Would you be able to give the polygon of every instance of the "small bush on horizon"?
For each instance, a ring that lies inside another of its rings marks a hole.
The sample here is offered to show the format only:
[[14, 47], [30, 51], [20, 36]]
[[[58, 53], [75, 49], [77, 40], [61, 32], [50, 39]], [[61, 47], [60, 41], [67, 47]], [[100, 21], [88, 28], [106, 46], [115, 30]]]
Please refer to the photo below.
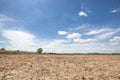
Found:
[[6, 48], [1, 48], [0, 50], [4, 51], [5, 49]]
[[37, 51], [37, 53], [42, 53], [43, 51], [43, 49], [42, 48], [38, 48]]
[[16, 52], [20, 52], [20, 50], [16, 50]]

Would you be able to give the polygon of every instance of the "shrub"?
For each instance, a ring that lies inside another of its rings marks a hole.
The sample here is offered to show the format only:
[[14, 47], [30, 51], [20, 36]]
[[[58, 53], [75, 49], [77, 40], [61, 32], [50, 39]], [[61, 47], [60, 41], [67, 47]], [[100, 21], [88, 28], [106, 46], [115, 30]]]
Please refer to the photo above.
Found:
[[42, 48], [38, 48], [37, 51], [37, 53], [42, 53], [43, 49]]
[[16, 50], [16, 52], [20, 52], [20, 50]]
[[3, 50], [1, 51], [5, 50], [5, 48], [1, 48], [0, 50]]

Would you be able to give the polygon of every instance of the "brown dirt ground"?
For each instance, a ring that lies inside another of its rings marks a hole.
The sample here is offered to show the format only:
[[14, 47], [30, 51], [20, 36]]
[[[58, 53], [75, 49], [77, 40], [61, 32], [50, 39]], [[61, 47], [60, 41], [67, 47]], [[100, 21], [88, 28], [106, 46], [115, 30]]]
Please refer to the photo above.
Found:
[[0, 80], [120, 80], [120, 55], [48, 55], [30, 54], [20, 54], [22, 55], [16, 54], [0, 54]]

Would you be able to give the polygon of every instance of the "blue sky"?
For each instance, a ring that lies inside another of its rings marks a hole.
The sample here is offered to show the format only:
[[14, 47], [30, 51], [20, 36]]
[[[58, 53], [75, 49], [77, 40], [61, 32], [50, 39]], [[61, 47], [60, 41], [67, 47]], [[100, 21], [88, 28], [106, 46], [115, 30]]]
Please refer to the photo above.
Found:
[[36, 51], [37, 48], [41, 47], [43, 48], [45, 52], [74, 53], [78, 53], [99, 52], [120, 52], [119, 47], [120, 49], [120, 0], [33, 0], [10, 0], [12, 1], [6, 0], [0, 0], [0, 47], [4, 47], [8, 49], [14, 50], [19, 49], [19, 50], [32, 51]]

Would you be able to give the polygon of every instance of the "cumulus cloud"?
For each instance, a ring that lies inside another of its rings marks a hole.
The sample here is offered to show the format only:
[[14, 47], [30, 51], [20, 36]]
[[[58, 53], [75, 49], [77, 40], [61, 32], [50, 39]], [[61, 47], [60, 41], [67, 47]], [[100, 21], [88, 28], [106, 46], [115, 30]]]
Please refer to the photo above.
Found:
[[120, 8], [116, 8], [118, 9], [114, 9], [110, 12], [115, 13], [120, 12]]
[[36, 36], [30, 33], [23, 30], [20, 30], [20, 26], [17, 21], [18, 20], [16, 20], [13, 18], [7, 16], [3, 14], [0, 14], [0, 38], [2, 38], [2, 40], [0, 40], [0, 44], [4, 46], [3, 47], [7, 48], [8, 49], [16, 50], [16, 49], [28, 51], [34, 51], [36, 50], [38, 46], [40, 46], [37, 42]]
[[[116, 50], [120, 50], [119, 49], [114, 47], [110, 47], [109, 44], [99, 43], [101, 42], [95, 42], [95, 40], [93, 39], [82, 39], [75, 37], [74, 42], [78, 42], [74, 44], [69, 43], [70, 41], [66, 39], [67, 40], [63, 39], [57, 39], [42, 41], [38, 40], [37, 42], [36, 37], [36, 36], [28, 32], [15, 30], [4, 30], [2, 34], [2, 36], [6, 38], [6, 40], [8, 40], [7, 42], [9, 43], [8, 47], [11, 49], [15, 49], [31, 51], [35, 51], [38, 47], [42, 47], [43, 48], [45, 52], [52, 52], [63, 53], [61, 52], [66, 53], [79, 53], [77, 52], [81, 53], [96, 52], [115, 52]], [[91, 42], [92, 43], [87, 43], [87, 42]], [[84, 44], [81, 43], [85, 42], [84, 43]], [[78, 37], [80, 37], [79, 35]]]
[[[56, 44], [55, 46], [57, 47], [51, 47], [54, 49], [52, 50], [57, 49], [56, 51], [59, 50], [58, 52], [64, 52], [75, 53], [79, 52], [83, 53], [94, 52], [101, 52], [105, 53], [106, 51], [106, 53], [119, 52], [119, 47], [114, 46], [114, 47], [110, 45], [109, 41], [107, 40], [112, 37], [116, 34], [116, 33], [120, 31], [120, 29], [118, 28], [113, 28], [115, 29], [111, 28], [103, 28], [99, 29], [93, 29], [95, 30], [88, 29], [85, 34], [83, 32], [82, 34], [82, 38], [80, 33], [76, 33], [68, 34], [66, 38], [69, 40], [69, 39], [73, 39], [72, 40], [71, 42], [66, 44], [67, 43], [59, 43], [58, 45], [58, 42], [54, 42], [51, 44], [55, 43]], [[79, 27], [78, 30], [83, 29], [85, 28], [83, 27]], [[104, 39], [105, 41], [105, 42], [103, 41]], [[71, 43], [72, 41], [72, 45]], [[91, 31], [88, 31], [89, 30]]]
[[35, 41], [36, 36], [34, 36], [34, 35], [27, 32], [15, 30], [3, 30], [2, 35], [3, 37], [7, 39], [9, 47], [9, 48], [22, 50], [26, 50], [30, 51], [34, 49], [31, 49], [36, 46], [37, 43]]
[[110, 44], [113, 45], [120, 45], [120, 37], [114, 37], [114, 38], [109, 40]]
[[[28, 32], [23, 29], [13, 29], [13, 27], [8, 28], [9, 26], [7, 28], [8, 23], [10, 23], [15, 21], [17, 21], [16, 20], [10, 17], [4, 15], [0, 15], [0, 47], [4, 47], [8, 49], [16, 50], [17, 49], [25, 51], [36, 51], [36, 49], [40, 47], [43, 48], [44, 51], [47, 52], [68, 53], [80, 53], [97, 52], [117, 52], [119, 51], [119, 47], [114, 47], [109, 45], [109, 43], [99, 42], [97, 42], [98, 37], [104, 38], [113, 35], [119, 31], [120, 31], [120, 29], [104, 30], [97, 31], [99, 30], [97, 30], [92, 32], [92, 30], [90, 34], [90, 35], [83, 35], [82, 33], [82, 38], [80, 33], [76, 33], [68, 34], [68, 32], [64, 31], [58, 31], [59, 36], [60, 35], [63, 35], [68, 36], [64, 39], [54, 39], [50, 40], [40, 39], [35, 35], [30, 32]], [[120, 40], [118, 38], [114, 38], [109, 41], [112, 42], [116, 40], [116, 42]], [[97, 34], [98, 35], [94, 38], [90, 38], [89, 36], [93, 36], [93, 34]], [[82, 26], [84, 27], [79, 27], [77, 30], [85, 29], [86, 27]], [[16, 26], [16, 22], [14, 23], [12, 23], [12, 26]], [[71, 38], [73, 40], [74, 42], [71, 42]], [[1, 38], [1, 36], [4, 39], [3, 41]], [[83, 39], [84, 36], [87, 38]], [[87, 30], [88, 32], [88, 29]]]
[[66, 35], [68, 33], [65, 31], [58, 31], [58, 34], [61, 35]]
[[85, 12], [81, 11], [79, 12], [79, 16], [82, 16], [87, 17], [89, 15]]
[[[75, 52], [84, 52], [82, 53], [86, 52], [84, 53], [91, 52], [107, 52], [105, 53], [109, 52], [107, 53], [112, 52], [119, 52], [116, 50], [119, 50], [119, 47], [114, 46], [114, 47], [110, 45], [109, 40], [109, 38], [114, 37], [112, 36], [116, 36], [114, 35], [120, 31], [120, 29], [118, 28], [113, 28], [115, 29], [111, 28], [109, 28], [105, 27], [107, 28], [95, 29], [91, 30], [91, 29], [86, 30], [86, 34], [85, 31], [83, 34], [82, 32], [82, 36], [80, 33], [76, 33], [68, 34], [66, 38], [69, 40], [71, 40], [71, 42], [69, 44], [67, 43], [68, 44], [64, 43], [60, 43], [55, 45], [57, 50], [58, 49], [59, 49], [63, 52], [72, 52], [70, 53]], [[83, 29], [85, 28], [83, 27], [79, 27], [78, 30]], [[105, 43], [104, 41], [105, 39]], [[72, 42], [72, 45], [71, 43]]]
[[93, 12], [88, 8], [88, 7], [83, 4], [81, 6], [81, 11], [79, 12], [79, 16], [87, 17], [89, 13]]
[[81, 34], [79, 33], [71, 33], [73, 34], [68, 34], [67, 38], [70, 39], [77, 38], [81, 37]]

